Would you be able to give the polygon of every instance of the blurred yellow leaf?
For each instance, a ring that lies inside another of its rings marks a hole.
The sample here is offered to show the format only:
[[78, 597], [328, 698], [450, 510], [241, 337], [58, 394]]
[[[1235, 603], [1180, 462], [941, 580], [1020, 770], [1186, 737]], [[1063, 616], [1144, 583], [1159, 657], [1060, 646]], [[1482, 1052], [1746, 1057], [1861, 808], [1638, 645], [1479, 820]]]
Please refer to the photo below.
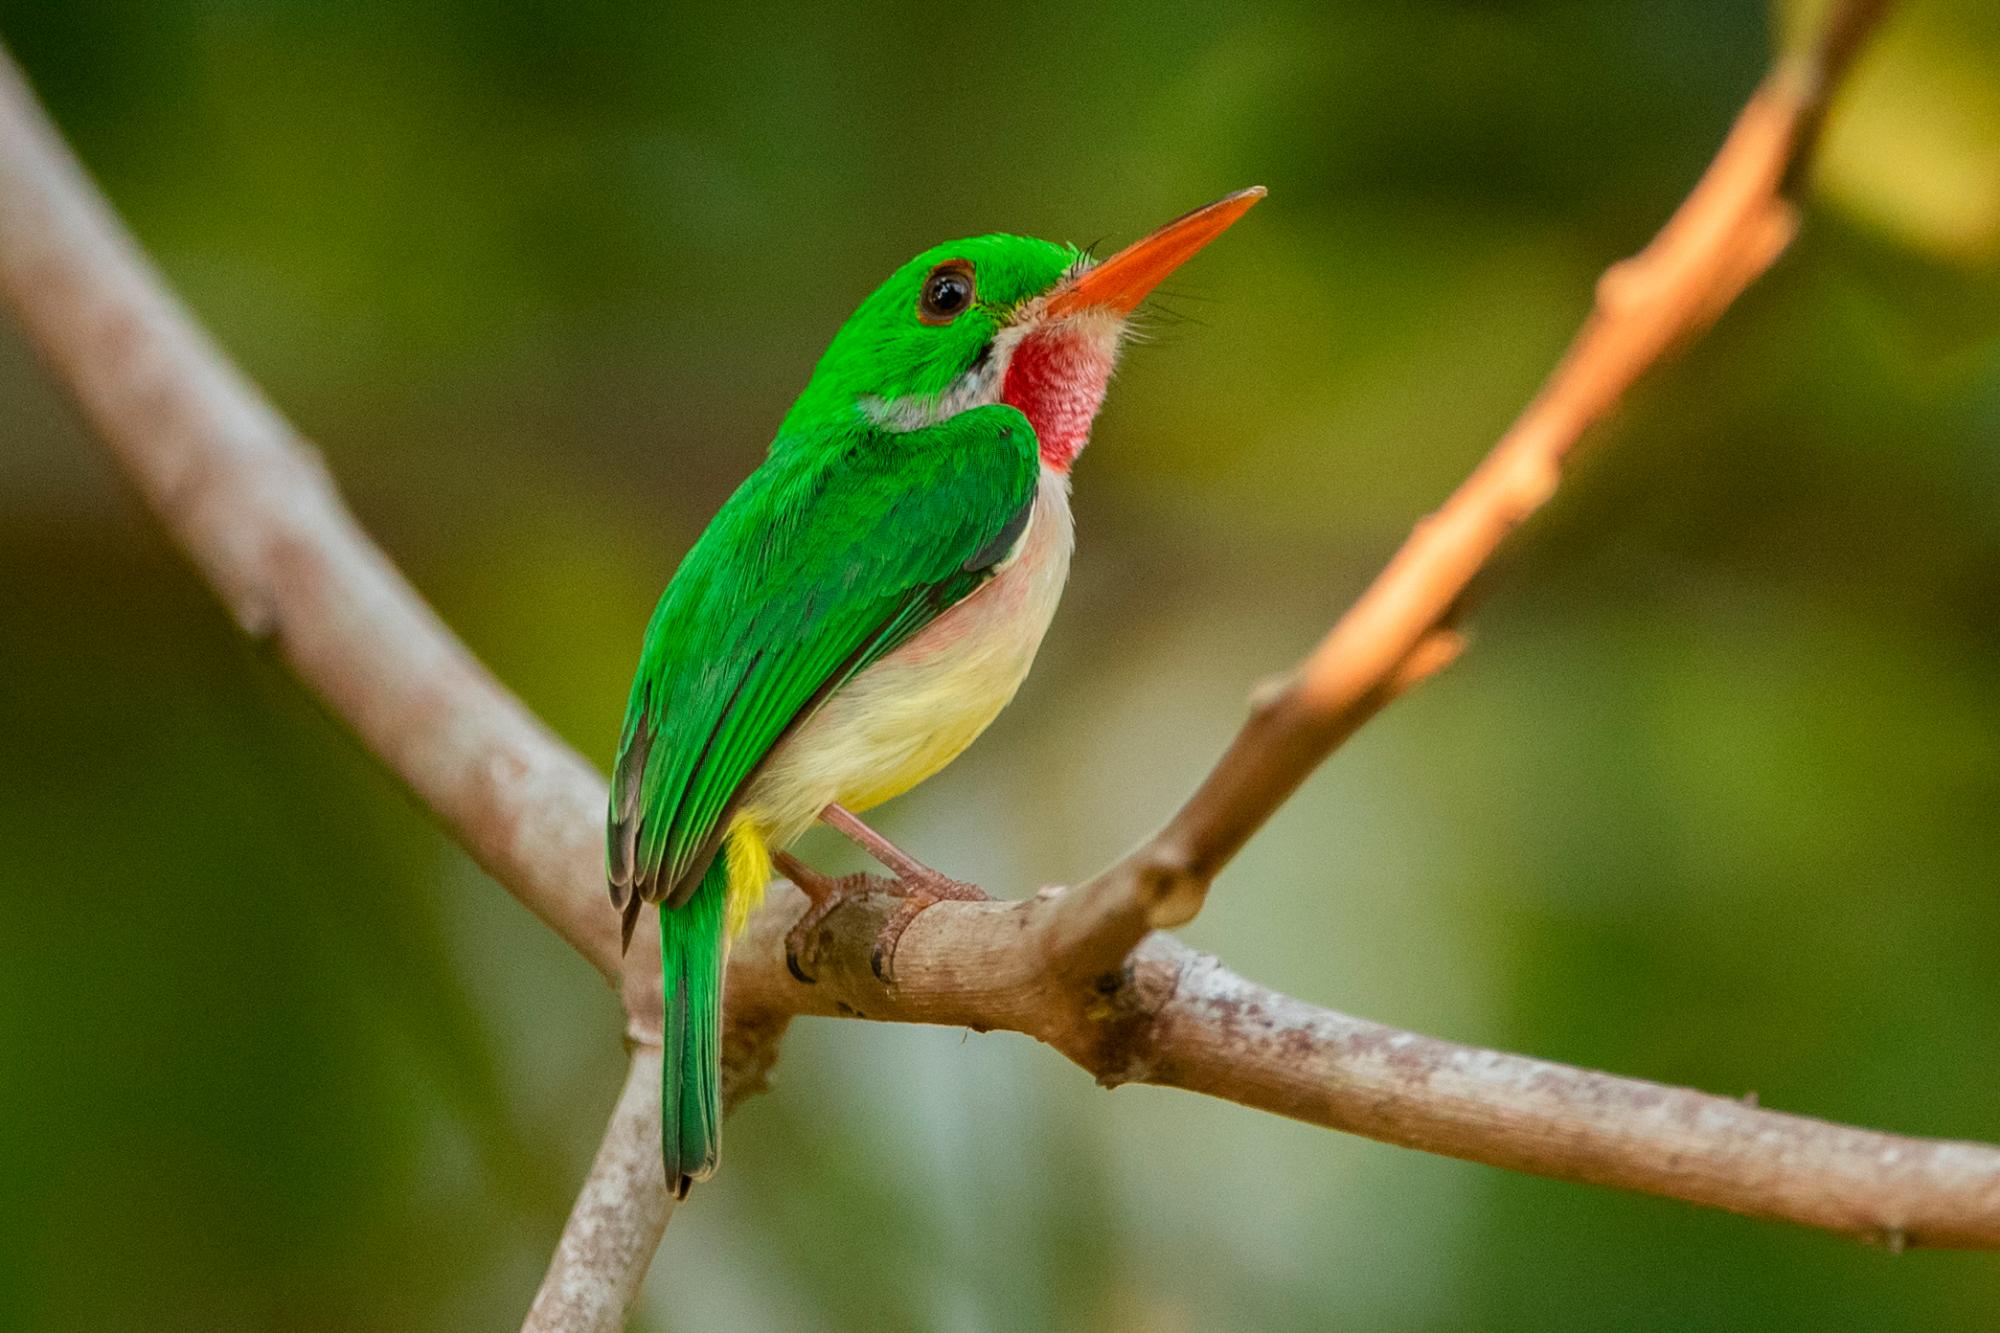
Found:
[[1947, 28], [1935, 12], [1912, 8], [1890, 23], [1865, 58], [1830, 122], [1816, 175], [1823, 196], [1859, 219], [1934, 257], [1968, 265], [1989, 264], [2000, 258], [2000, 53], [1957, 24]]

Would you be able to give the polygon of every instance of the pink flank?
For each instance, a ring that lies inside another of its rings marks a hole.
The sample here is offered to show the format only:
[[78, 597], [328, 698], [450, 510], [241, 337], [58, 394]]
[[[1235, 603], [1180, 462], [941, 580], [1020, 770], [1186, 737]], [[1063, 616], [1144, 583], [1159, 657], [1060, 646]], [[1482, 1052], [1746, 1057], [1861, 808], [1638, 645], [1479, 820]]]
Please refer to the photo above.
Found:
[[1036, 432], [1044, 466], [1066, 473], [1088, 439], [1090, 428], [1105, 394], [1114, 363], [1115, 345], [1073, 326], [1062, 324], [1032, 331], [1015, 350], [1008, 364], [1001, 400], [1023, 412]]

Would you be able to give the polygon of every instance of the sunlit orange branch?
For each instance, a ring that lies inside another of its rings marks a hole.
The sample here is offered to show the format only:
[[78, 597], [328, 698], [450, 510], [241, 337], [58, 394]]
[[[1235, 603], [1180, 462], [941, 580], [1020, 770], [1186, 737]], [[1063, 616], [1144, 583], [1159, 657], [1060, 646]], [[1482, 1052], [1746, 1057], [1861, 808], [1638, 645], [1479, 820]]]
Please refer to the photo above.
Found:
[[1453, 624], [1471, 585], [1512, 533], [1555, 494], [1570, 454], [1640, 377], [1701, 332], [1782, 253], [1798, 227], [1798, 206], [1791, 192], [1838, 84], [1888, 0], [1856, 0], [1834, 7], [1813, 47], [1782, 59], [1749, 101], [1699, 183], [1648, 247], [1602, 275], [1593, 311], [1533, 401], [1446, 503], [1420, 523], [1364, 593], [1289, 677], [1258, 700], [1251, 717], [1190, 799], [1152, 839], [1075, 895], [1066, 928], [1088, 970], [1118, 959], [1148, 928], [1176, 926], [1194, 917], [1213, 878], [1323, 760], [1390, 699], [1447, 664], [1459, 650]]

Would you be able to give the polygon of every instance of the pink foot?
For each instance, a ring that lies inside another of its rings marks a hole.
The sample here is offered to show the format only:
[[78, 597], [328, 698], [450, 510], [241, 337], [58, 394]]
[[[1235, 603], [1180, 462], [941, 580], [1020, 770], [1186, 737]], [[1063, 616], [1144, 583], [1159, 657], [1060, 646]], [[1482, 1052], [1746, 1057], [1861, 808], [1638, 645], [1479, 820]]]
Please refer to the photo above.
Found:
[[786, 935], [785, 945], [787, 968], [803, 984], [815, 984], [821, 941], [820, 927], [830, 915], [851, 898], [866, 896], [882, 882], [863, 873], [831, 878], [821, 874], [786, 853], [777, 853], [773, 860], [781, 872], [804, 892], [810, 901], [808, 908]]
[[887, 891], [899, 897], [901, 901], [878, 935], [871, 957], [871, 969], [878, 980], [887, 985], [893, 985], [894, 955], [901, 936], [922, 912], [942, 901], [988, 901], [988, 895], [978, 886], [951, 879], [935, 871], [920, 867], [920, 873], [906, 874], [887, 886]]

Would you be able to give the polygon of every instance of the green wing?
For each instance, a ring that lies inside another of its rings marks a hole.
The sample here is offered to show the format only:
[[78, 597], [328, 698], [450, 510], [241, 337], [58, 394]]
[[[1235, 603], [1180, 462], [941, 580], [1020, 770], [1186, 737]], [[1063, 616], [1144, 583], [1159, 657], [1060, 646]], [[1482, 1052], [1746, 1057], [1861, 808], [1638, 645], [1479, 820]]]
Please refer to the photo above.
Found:
[[683, 902], [714, 855], [735, 798], [779, 739], [839, 686], [984, 583], [1011, 548], [1029, 517], [1039, 469], [1033, 428], [1011, 407], [989, 405], [912, 432], [865, 428], [836, 439], [784, 439], [719, 512], [673, 577], [651, 621], [627, 713], [611, 794], [607, 862], [611, 894], [631, 925], [641, 901]]

